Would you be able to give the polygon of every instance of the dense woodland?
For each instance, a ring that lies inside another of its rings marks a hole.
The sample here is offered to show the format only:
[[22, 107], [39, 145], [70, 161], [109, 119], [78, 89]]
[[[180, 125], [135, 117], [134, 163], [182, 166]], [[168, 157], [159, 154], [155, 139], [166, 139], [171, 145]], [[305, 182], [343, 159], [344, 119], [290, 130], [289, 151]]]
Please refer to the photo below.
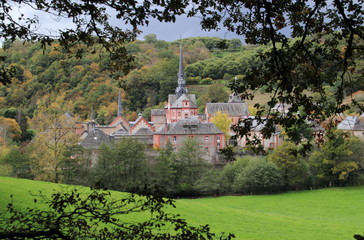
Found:
[[[270, 46], [242, 45], [238, 39], [228, 40], [204, 37], [183, 39], [172, 42], [157, 40], [157, 36], [150, 34], [142, 41], [138, 40], [127, 44], [127, 51], [135, 56], [135, 69], [127, 75], [110, 70], [111, 63], [108, 54], [102, 52], [98, 55], [93, 54], [85, 46], [82, 58], [63, 52], [56, 43], [44, 49], [39, 43], [5, 42], [1, 51], [6, 67], [16, 69], [11, 84], [0, 85], [0, 175], [109, 188], [122, 191], [142, 192], [146, 188], [170, 197], [229, 194], [266, 193], [309, 188], [363, 184], [364, 153], [361, 142], [344, 133], [331, 130], [326, 133], [324, 144], [320, 145], [307, 155], [300, 155], [298, 147], [291, 142], [287, 142], [266, 156], [256, 156], [247, 150], [239, 150], [243, 157], [227, 158], [225, 164], [215, 165], [206, 163], [194, 142], [188, 141], [180, 152], [174, 153], [170, 146], [156, 154], [147, 153], [139, 142], [124, 140], [101, 148], [97, 163], [92, 169], [90, 165], [90, 155], [77, 145], [78, 139], [70, 129], [75, 120], [88, 120], [93, 110], [98, 124], [108, 124], [116, 115], [118, 90], [122, 88], [123, 114], [129, 120], [135, 119], [140, 111], [148, 119], [151, 109], [163, 107], [169, 94], [174, 92], [177, 82], [178, 60], [179, 49], [182, 44], [187, 82], [190, 92], [196, 94], [200, 112], [204, 111], [205, 102], [226, 102], [229, 94], [229, 85], [258, 65], [264, 64], [259, 57], [259, 53], [266, 51]], [[347, 96], [355, 91], [363, 89], [361, 78], [364, 72], [364, 62], [359, 61], [355, 73], [352, 77], [352, 86], [347, 87]], [[327, 97], [325, 105], [335, 104], [335, 85], [324, 86]], [[308, 141], [312, 140], [309, 127], [297, 131]], [[48, 126], [56, 122], [61, 125], [62, 132], [50, 132]], [[73, 113], [75, 117], [72, 121], [64, 116], [65, 112]], [[351, 114], [358, 114], [361, 110], [354, 108], [346, 110]], [[255, 94], [261, 94], [265, 92], [264, 88]], [[250, 106], [251, 114], [257, 110]], [[57, 134], [63, 136], [54, 141]]]

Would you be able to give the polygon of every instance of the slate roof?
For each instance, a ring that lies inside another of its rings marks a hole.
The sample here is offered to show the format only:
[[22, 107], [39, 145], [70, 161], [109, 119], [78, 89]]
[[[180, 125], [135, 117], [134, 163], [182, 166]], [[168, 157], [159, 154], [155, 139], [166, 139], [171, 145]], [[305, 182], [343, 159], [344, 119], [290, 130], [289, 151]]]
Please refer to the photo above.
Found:
[[129, 131], [124, 127], [123, 127], [119, 129], [118, 130], [111, 134], [111, 136], [116, 137], [120, 136], [124, 136], [129, 135]]
[[248, 116], [248, 107], [247, 103], [242, 102], [238, 103], [232, 103], [206, 103], [206, 112], [210, 115], [215, 115], [218, 111], [225, 113], [229, 116]]
[[[265, 124], [264, 121], [263, 123], [259, 123], [257, 119], [254, 118], [256, 117], [250, 117], [248, 118], [252, 120], [251, 130], [255, 132], [259, 132], [264, 128]], [[275, 127], [275, 133], [279, 133], [280, 131], [280, 130], [276, 125]], [[245, 124], [242, 121], [241, 125]], [[265, 118], [262, 118], [263, 121]]]
[[186, 100], [190, 101], [190, 108], [197, 108], [196, 101], [196, 99], [195, 94], [191, 94], [185, 95], [186, 94], [181, 95], [178, 99], [176, 94], [169, 94], [168, 98], [168, 102], [169, 102], [171, 107], [174, 108], [182, 108], [183, 106], [183, 105], [182, 101]]
[[356, 130], [361, 131], [359, 130], [364, 130], [364, 123], [359, 117], [355, 116], [347, 116], [342, 122], [338, 124], [337, 129], [344, 130], [350, 130], [354, 131]]
[[101, 144], [110, 144], [111, 142], [111, 140], [109, 136], [102, 131], [98, 129], [96, 129], [94, 130], [89, 132], [87, 136], [85, 138], [80, 144], [83, 148], [95, 150], [99, 148]]
[[138, 131], [133, 134], [134, 135], [153, 135], [153, 132], [148, 128], [140, 128]]
[[164, 116], [165, 114], [164, 109], [152, 109], [151, 111], [151, 115], [154, 116]]
[[175, 123], [169, 123], [162, 126], [156, 133], [157, 134], [179, 134], [177, 135], [184, 134], [219, 134], [224, 133], [216, 127], [213, 123], [202, 122], [196, 118], [191, 118], [193, 119], [182, 119]]

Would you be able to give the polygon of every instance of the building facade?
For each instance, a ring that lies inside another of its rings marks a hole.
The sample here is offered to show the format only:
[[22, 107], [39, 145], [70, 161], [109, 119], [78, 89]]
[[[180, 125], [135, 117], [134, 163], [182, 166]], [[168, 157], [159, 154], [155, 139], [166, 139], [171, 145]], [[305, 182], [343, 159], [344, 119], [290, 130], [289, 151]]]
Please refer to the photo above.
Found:
[[[177, 82], [177, 86], [174, 94], [169, 94], [166, 106], [162, 109], [153, 109], [151, 112], [151, 122], [139, 115], [135, 121], [127, 121], [122, 114], [122, 103], [120, 91], [118, 98], [118, 112], [116, 117], [109, 125], [100, 125], [96, 123], [92, 117], [90, 122], [79, 124], [77, 131], [82, 140], [81, 145], [88, 149], [92, 149], [96, 151], [102, 143], [108, 144], [112, 141], [123, 138], [136, 138], [147, 146], [157, 149], [165, 148], [169, 141], [172, 145], [174, 150], [177, 151], [181, 148], [183, 142], [190, 138], [195, 139], [199, 145], [206, 159], [210, 160], [216, 158], [218, 152], [226, 146], [226, 141], [224, 133], [220, 130], [211, 122], [211, 118], [219, 112], [226, 113], [232, 124], [238, 124], [240, 119], [249, 118], [248, 105], [237, 94], [231, 94], [227, 103], [207, 103], [204, 116], [198, 115], [198, 108], [196, 102], [196, 96], [189, 93], [186, 84], [183, 61], [182, 47], [180, 49], [179, 68]], [[281, 142], [281, 138], [279, 133], [275, 134], [271, 139], [264, 139], [258, 131], [260, 126], [257, 126], [255, 131], [251, 133], [262, 138], [262, 142], [265, 148], [276, 148]], [[244, 147], [247, 142], [242, 138], [237, 144]]]

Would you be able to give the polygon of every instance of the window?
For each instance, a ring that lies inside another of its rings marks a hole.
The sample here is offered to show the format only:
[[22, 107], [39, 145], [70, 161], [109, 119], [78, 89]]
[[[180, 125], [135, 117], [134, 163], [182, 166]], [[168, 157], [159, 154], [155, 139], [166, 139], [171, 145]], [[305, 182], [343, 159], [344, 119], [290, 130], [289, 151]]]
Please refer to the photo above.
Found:
[[208, 147], [205, 147], [205, 152], [208, 152]]
[[205, 136], [205, 140], [206, 142], [210, 139], [209, 138], [208, 136]]
[[229, 145], [232, 146], [236, 146], [237, 144], [237, 143], [236, 139], [229, 139]]
[[220, 142], [220, 136], [217, 136], [217, 142]]
[[176, 142], [177, 137], [175, 136], [173, 136], [173, 142]]
[[217, 146], [220, 147], [220, 143], [218, 141]]
[[188, 102], [185, 102], [185, 106], [188, 106]]
[[185, 118], [188, 118], [188, 113], [185, 113]]

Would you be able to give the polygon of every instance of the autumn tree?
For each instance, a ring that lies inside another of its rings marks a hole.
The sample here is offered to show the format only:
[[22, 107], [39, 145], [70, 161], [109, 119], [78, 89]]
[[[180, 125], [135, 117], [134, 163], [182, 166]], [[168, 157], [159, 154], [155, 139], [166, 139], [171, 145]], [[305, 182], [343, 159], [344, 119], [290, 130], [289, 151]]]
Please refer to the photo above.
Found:
[[[118, 71], [129, 71], [132, 67], [132, 57], [128, 54], [124, 44], [128, 41], [135, 39], [140, 26], [147, 25], [151, 18], [166, 22], [175, 22], [178, 15], [186, 15], [190, 17], [200, 17], [201, 28], [207, 30], [218, 29], [222, 25], [230, 31], [243, 36], [248, 44], [263, 44], [269, 46], [269, 50], [261, 52], [257, 56], [261, 63], [253, 66], [246, 72], [242, 80], [231, 85], [233, 89], [248, 98], [252, 98], [256, 90], [263, 88], [265, 92], [274, 94], [268, 105], [269, 109], [279, 102], [292, 104], [288, 115], [272, 115], [268, 118], [261, 118], [258, 113], [257, 120], [267, 122], [262, 132], [268, 138], [273, 132], [272, 124], [280, 124], [287, 128], [301, 121], [300, 116], [294, 115], [301, 105], [306, 113], [310, 113], [309, 118], [322, 120], [335, 113], [344, 111], [348, 106], [342, 104], [345, 91], [353, 85], [351, 75], [355, 73], [356, 59], [361, 59], [364, 39], [364, 21], [363, 0], [355, 1], [335, 0], [331, 2], [320, 0], [312, 2], [308, 0], [300, 1], [229, 1], [219, 2], [208, 0], [197, 2], [184, 1], [158, 2], [152, 3], [148, 0], [137, 2], [124, 1], [120, 2], [96, 0], [91, 4], [85, 0], [72, 4], [45, 1], [40, 4], [32, 0], [26, 2], [31, 8], [63, 18], [72, 19], [72, 27], [58, 31], [58, 37], [52, 36], [37, 32], [39, 22], [35, 18], [20, 14], [20, 18], [9, 14], [15, 7], [20, 6], [20, 10], [24, 2], [6, 1], [1, 7], [5, 14], [1, 23], [0, 37], [9, 40], [21, 39], [40, 42], [44, 47], [57, 39], [61, 47], [81, 57], [84, 48], [72, 48], [79, 43], [94, 47], [97, 42], [110, 53], [110, 64]], [[335, 86], [335, 105], [324, 109], [320, 106], [327, 100], [323, 93], [318, 101], [306, 94], [305, 90], [321, 94], [325, 85]], [[111, 17], [108, 13], [110, 9], [114, 10], [117, 19], [130, 25], [132, 30], [120, 28], [111, 24]], [[1, 75], [1, 82], [7, 82], [9, 72], [2, 66]], [[216, 49], [218, 45], [208, 46], [211, 41], [205, 43], [207, 48]]]
[[61, 164], [66, 160], [65, 153], [68, 147], [78, 144], [78, 137], [75, 133], [75, 119], [71, 113], [67, 112], [69, 108], [69, 103], [65, 102], [63, 94], [49, 99], [45, 98], [39, 101], [39, 105], [36, 114], [30, 124], [37, 132], [37, 134], [28, 148], [32, 159], [32, 169], [35, 179], [56, 182], [62, 182], [62, 171]]
[[230, 127], [232, 123], [231, 118], [230, 120], [227, 114], [220, 111], [219, 111], [214, 115], [216, 116], [211, 117], [211, 122], [217, 126], [225, 135], [225, 137], [226, 143], [230, 138]]
[[21, 137], [22, 132], [19, 125], [16, 121], [15, 119], [9, 118], [0, 117], [0, 138], [14, 140], [19, 140]]
[[30, 166], [30, 161], [27, 155], [22, 152], [19, 146], [13, 145], [1, 145], [0, 143], [0, 175], [3, 176], [15, 177], [24, 178], [32, 178], [32, 176]]

